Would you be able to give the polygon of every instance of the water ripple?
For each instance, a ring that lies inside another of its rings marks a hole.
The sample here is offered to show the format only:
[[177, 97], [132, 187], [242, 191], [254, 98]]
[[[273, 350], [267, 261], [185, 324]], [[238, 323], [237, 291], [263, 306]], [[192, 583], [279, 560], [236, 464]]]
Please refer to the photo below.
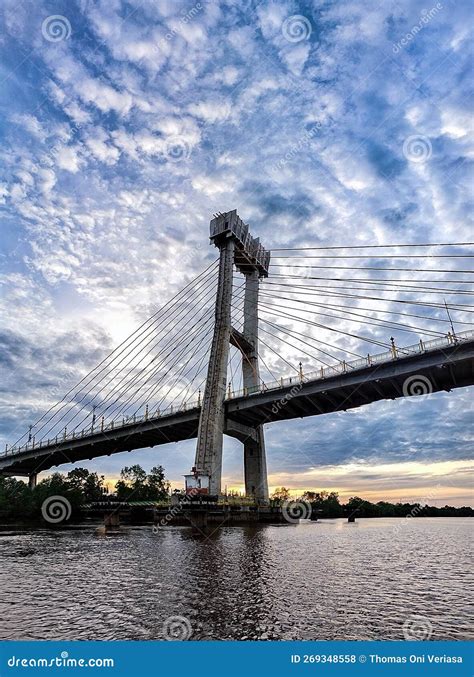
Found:
[[403, 640], [403, 624], [412, 617], [427, 619], [434, 640], [474, 638], [469, 622], [473, 614], [468, 601], [472, 596], [472, 569], [468, 548], [472, 533], [470, 518], [419, 519], [415, 520], [382, 519], [358, 520], [354, 525], [338, 520], [284, 527], [222, 528], [206, 540], [187, 529], [162, 529], [155, 535], [149, 527], [125, 528], [113, 538], [100, 536], [90, 527], [59, 530], [0, 531], [0, 639], [128, 639], [133, 640], [164, 639], [163, 623], [171, 616], [188, 619], [194, 639], [382, 639]]

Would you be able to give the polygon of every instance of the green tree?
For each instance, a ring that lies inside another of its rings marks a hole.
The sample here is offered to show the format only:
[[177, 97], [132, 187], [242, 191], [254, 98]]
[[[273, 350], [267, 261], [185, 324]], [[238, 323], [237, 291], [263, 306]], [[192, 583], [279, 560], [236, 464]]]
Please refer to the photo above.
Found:
[[334, 518], [342, 516], [344, 511], [339, 501], [339, 497], [337, 492], [329, 492], [324, 490], [319, 492], [313, 491], [307, 491], [303, 494], [302, 499], [310, 502], [314, 511], [321, 517]]
[[105, 492], [104, 489], [104, 483], [105, 479], [103, 475], [99, 477], [95, 472], [91, 473], [87, 469], [81, 468], [75, 468], [67, 474], [67, 481], [71, 489], [75, 490], [80, 492], [84, 503], [88, 503], [102, 500]]
[[170, 483], [165, 480], [164, 470], [162, 466], [157, 466], [151, 469], [148, 475], [142, 467], [138, 465], [123, 468], [121, 472], [121, 479], [115, 484], [116, 493], [118, 500], [125, 501], [162, 500], [168, 496], [170, 487]]
[[290, 500], [290, 490], [284, 487], [277, 487], [271, 496], [272, 500], [280, 502]]
[[0, 516], [6, 518], [32, 518], [35, 512], [35, 507], [32, 493], [25, 482], [17, 480], [13, 478], [0, 476]]
[[147, 480], [150, 500], [163, 500], [169, 495], [170, 489], [170, 482], [165, 479], [164, 467], [160, 466], [153, 467], [148, 475]]
[[117, 496], [118, 499], [122, 501], [130, 500], [133, 495], [133, 500], [143, 500], [144, 489], [146, 480], [146, 472], [138, 464], [130, 467], [127, 466], [122, 469], [120, 475], [121, 479], [117, 482], [115, 487]]
[[71, 507], [71, 513], [70, 517], [74, 518], [78, 516], [81, 507], [84, 502], [83, 496], [80, 489], [72, 487], [65, 476], [59, 473], [54, 473], [39, 483], [32, 492], [33, 500], [37, 517], [40, 517], [42, 513], [42, 508], [46, 500], [53, 496], [59, 496], [67, 500]]

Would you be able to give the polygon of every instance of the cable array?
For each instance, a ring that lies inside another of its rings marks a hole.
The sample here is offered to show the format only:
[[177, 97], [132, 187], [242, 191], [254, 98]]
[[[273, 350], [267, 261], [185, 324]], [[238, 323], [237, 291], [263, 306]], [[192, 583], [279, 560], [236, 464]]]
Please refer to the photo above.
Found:
[[[273, 249], [270, 277], [261, 280], [259, 302], [258, 378], [262, 387], [289, 374], [309, 372], [354, 358], [365, 358], [369, 352], [381, 352], [421, 340], [450, 336], [473, 326], [472, 281], [472, 243], [445, 243], [441, 244], [362, 245], [350, 247], [310, 247]], [[67, 434], [98, 430], [104, 422], [120, 425], [140, 417], [150, 417], [172, 407], [178, 408], [200, 397], [205, 387], [209, 353], [214, 327], [214, 312], [219, 261], [214, 261], [160, 308], [39, 418], [15, 444], [20, 445], [34, 436], [36, 443]], [[238, 348], [230, 346], [227, 379], [230, 396], [243, 390], [242, 362], [248, 358]], [[244, 320], [245, 276], [235, 271], [233, 280], [232, 327], [242, 332]], [[457, 259], [466, 260], [466, 267], [454, 267]], [[312, 253], [320, 250], [326, 253], [319, 255]]]
[[[272, 249], [271, 274], [261, 282], [259, 305], [260, 360], [270, 364], [272, 372], [304, 369], [311, 372], [317, 364], [330, 366], [347, 358], [365, 356], [371, 351], [390, 350], [394, 346], [451, 335], [473, 326], [472, 283], [472, 242], [384, 245], [365, 245], [330, 247], [293, 247]], [[456, 267], [456, 260], [464, 260], [470, 267]]]
[[98, 429], [103, 418], [122, 423], [147, 410], [152, 411], [181, 402], [193, 389], [193, 384], [204, 376], [207, 365], [205, 360], [213, 328], [213, 317], [217, 280], [218, 261], [213, 261], [206, 269], [187, 284], [183, 289], [160, 308], [66, 393], [62, 400], [48, 409], [15, 444], [23, 444], [33, 434], [37, 443], [66, 432], [70, 433], [88, 427]]

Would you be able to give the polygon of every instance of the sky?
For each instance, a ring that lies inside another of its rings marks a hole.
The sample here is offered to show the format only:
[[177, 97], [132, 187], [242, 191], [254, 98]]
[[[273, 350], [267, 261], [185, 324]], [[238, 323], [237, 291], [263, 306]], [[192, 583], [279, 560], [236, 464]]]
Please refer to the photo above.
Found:
[[[14, 1], [1, 2], [0, 184], [2, 292], [0, 431], [2, 444], [11, 443], [132, 331], [216, 259], [216, 251], [208, 241], [211, 214], [235, 208], [267, 248], [410, 243], [468, 242], [472, 237], [472, 44], [469, 32], [473, 14], [468, 1], [304, 2], [122, 0]], [[307, 489], [337, 490], [343, 498], [358, 494], [373, 500], [422, 500], [434, 504], [472, 505], [472, 393], [465, 389], [368, 405], [356, 410], [265, 426], [270, 486], [288, 486], [297, 493]], [[88, 461], [87, 468], [105, 474], [112, 484], [125, 464], [140, 463], [147, 469], [160, 463], [176, 487], [194, 462], [195, 440]], [[242, 489], [242, 447], [236, 440], [224, 439], [224, 486]], [[293, 364], [302, 359], [305, 369], [318, 368], [286, 345], [280, 352]], [[262, 350], [273, 373], [288, 376], [284, 363]], [[358, 340], [339, 337], [340, 350], [363, 350]], [[379, 339], [387, 340], [387, 329], [361, 327]], [[418, 336], [394, 334], [399, 344], [417, 343]], [[334, 335], [323, 328], [312, 336], [334, 342]], [[378, 309], [397, 308], [386, 301]]]

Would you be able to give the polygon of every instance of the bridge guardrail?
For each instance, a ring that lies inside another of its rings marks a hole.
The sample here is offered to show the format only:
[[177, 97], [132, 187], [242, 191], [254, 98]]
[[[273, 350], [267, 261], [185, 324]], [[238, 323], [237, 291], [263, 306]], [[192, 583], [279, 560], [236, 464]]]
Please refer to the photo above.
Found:
[[[335, 376], [351, 372], [381, 363], [392, 361], [444, 347], [448, 347], [474, 339], [474, 331], [470, 330], [455, 335], [449, 334], [445, 337], [420, 342], [407, 347], [392, 346], [392, 350], [347, 362], [342, 360], [338, 365], [323, 367], [316, 371], [282, 379], [250, 388], [231, 392], [227, 395], [226, 401], [244, 396], [250, 396], [268, 391], [290, 386], [298, 386], [309, 381], [322, 380]], [[90, 426], [79, 431], [73, 430], [70, 434], [66, 432], [51, 439], [42, 440], [35, 444], [34, 437], [32, 442], [18, 447], [6, 448], [4, 452], [0, 454], [0, 458], [60, 443], [66, 441], [75, 441], [89, 435], [98, 434], [128, 427], [143, 422], [159, 419], [182, 412], [201, 408], [201, 398], [190, 402], [185, 402], [178, 406], [170, 406], [163, 410], [146, 411], [144, 415], [126, 418], [118, 423], [114, 420], [106, 424], [103, 419], [97, 426]]]
[[420, 340], [417, 344], [405, 347], [394, 346], [392, 350], [351, 361], [342, 361], [335, 366], [322, 367], [316, 371], [310, 372], [302, 376], [288, 377], [252, 388], [235, 391], [229, 399], [245, 396], [250, 396], [254, 394], [292, 385], [296, 385], [310, 381], [320, 380], [365, 368], [379, 363], [388, 362], [437, 349], [441, 347], [447, 347], [474, 339], [474, 331], [471, 330], [454, 335], [449, 334], [445, 337], [424, 341]]

